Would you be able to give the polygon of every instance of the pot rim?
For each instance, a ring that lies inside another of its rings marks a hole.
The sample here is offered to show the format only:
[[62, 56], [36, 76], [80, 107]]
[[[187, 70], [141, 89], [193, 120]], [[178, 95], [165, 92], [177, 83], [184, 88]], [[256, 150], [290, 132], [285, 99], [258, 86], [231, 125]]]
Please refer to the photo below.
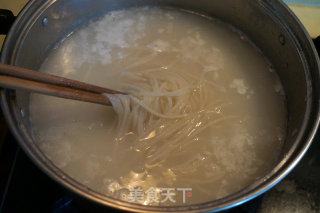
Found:
[[[295, 23], [302, 32], [298, 36], [300, 35], [302, 40], [309, 46], [305, 48], [312, 52], [313, 60], [316, 64], [316, 70], [317, 78], [309, 88], [310, 98], [307, 99], [307, 107], [299, 134], [288, 154], [264, 177], [247, 187], [226, 197], [216, 200], [203, 203], [181, 206], [146, 206], [122, 201], [99, 193], [92, 190], [71, 178], [59, 169], [46, 157], [36, 145], [31, 137], [26, 137], [28, 132], [21, 122], [17, 121], [19, 116], [16, 109], [17, 105], [15, 99], [11, 97], [14, 91], [5, 89], [1, 90], [1, 107], [11, 131], [19, 142], [19, 144], [36, 165], [56, 182], [80, 196], [103, 205], [128, 211], [151, 212], [184, 212], [207, 211], [222, 211], [242, 204], [260, 195], [271, 188], [284, 178], [297, 164], [301, 159], [311, 144], [317, 130], [320, 121], [319, 102], [319, 95], [317, 91], [312, 91], [314, 84], [320, 85], [319, 77], [320, 69], [320, 62], [315, 48], [309, 35], [304, 27], [290, 9], [282, 1], [273, 1], [263, 0], [258, 2], [267, 8], [270, 2], [280, 8], [287, 13], [286, 15], [294, 19]], [[36, 9], [38, 11], [51, 5], [55, 0], [42, 1], [45, 3], [40, 5], [38, 0], [31, 0], [20, 13], [10, 30], [3, 46], [1, 60], [2, 63], [14, 63], [13, 59], [17, 48], [12, 52], [8, 51], [11, 44], [15, 43], [13, 36], [18, 27], [18, 25], [29, 10], [33, 10], [37, 6], [42, 6]], [[299, 41], [295, 40], [295, 46], [301, 46]], [[300, 140], [305, 137], [305, 142], [301, 144]], [[304, 63], [307, 67], [308, 62], [305, 59]], [[290, 31], [289, 26], [286, 30]], [[15, 48], [20, 45], [14, 45]], [[18, 44], [22, 40], [18, 40]], [[286, 23], [281, 24], [286, 25]]]

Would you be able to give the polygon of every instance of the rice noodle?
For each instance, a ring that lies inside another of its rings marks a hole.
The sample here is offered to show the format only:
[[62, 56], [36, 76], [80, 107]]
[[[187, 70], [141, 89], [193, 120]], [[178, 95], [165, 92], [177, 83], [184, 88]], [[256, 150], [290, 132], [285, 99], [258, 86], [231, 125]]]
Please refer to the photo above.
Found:
[[[221, 122], [228, 119], [233, 119], [234, 116], [219, 114], [215, 108], [230, 104], [219, 101], [214, 101], [214, 90], [221, 87], [204, 76], [212, 71], [201, 71], [186, 75], [182, 70], [171, 71], [174, 61], [164, 69], [160, 66], [151, 68], [132, 71], [122, 71], [122, 84], [129, 95], [115, 94], [106, 94], [110, 100], [118, 117], [114, 127], [114, 131], [118, 140], [122, 140], [129, 132], [136, 134], [137, 138], [133, 143], [135, 149], [145, 152], [148, 157], [147, 164], [152, 165], [160, 161], [166, 157], [178, 147], [192, 143], [199, 134], [208, 128], [217, 125]], [[151, 54], [126, 68], [127, 69], [135, 67], [143, 63], [147, 63], [154, 59]], [[170, 145], [164, 142], [170, 140]]]

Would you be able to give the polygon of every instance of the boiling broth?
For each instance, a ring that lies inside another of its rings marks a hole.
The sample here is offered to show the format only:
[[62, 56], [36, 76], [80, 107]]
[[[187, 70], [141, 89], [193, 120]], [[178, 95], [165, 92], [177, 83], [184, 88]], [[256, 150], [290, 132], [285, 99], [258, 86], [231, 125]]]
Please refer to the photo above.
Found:
[[[30, 118], [35, 139], [40, 148], [53, 163], [72, 178], [98, 192], [123, 200], [149, 205], [177, 205], [199, 203], [221, 198], [239, 190], [265, 175], [275, 164], [281, 148], [285, 134], [286, 120], [285, 99], [281, 84], [270, 63], [245, 35], [228, 25], [219, 21], [187, 12], [170, 9], [148, 8], [134, 8], [107, 13], [103, 18], [95, 20], [75, 31], [54, 49], [40, 67], [41, 71], [130, 93], [130, 89], [123, 78], [128, 74], [153, 69], [157, 72], [165, 72], [168, 79], [178, 71], [184, 75], [203, 76], [208, 83], [205, 89], [211, 92], [209, 98], [216, 117], [223, 116], [228, 118], [194, 136], [184, 145], [184, 140], [179, 141], [179, 146], [169, 149], [173, 137], [164, 139], [152, 146], [154, 155], [160, 147], [169, 147], [164, 156], [151, 164], [149, 149], [136, 149], [138, 133], [133, 131], [120, 141], [115, 126], [118, 118], [113, 108], [99, 105], [34, 94], [30, 95]], [[154, 189], [157, 199], [150, 200], [149, 194]], [[171, 199], [164, 200], [171, 193]], [[129, 82], [135, 86], [134, 79]]]

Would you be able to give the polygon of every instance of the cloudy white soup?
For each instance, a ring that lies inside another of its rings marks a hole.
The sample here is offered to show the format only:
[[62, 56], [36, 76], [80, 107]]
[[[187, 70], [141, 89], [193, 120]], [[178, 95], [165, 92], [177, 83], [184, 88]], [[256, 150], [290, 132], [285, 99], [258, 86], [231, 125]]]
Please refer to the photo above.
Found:
[[285, 134], [286, 122], [285, 99], [280, 82], [270, 63], [245, 35], [225, 23], [183, 11], [155, 8], [134, 8], [118, 11], [114, 11], [77, 29], [59, 44], [47, 57], [41, 66], [40, 71], [49, 73], [121, 91], [128, 95], [105, 95], [112, 101], [112, 107], [34, 94], [30, 95], [30, 117], [34, 138], [40, 148], [49, 159], [67, 175], [95, 191], [121, 200], [149, 205], [186, 205], [214, 200], [234, 193], [249, 185], [266, 174], [275, 164], [281, 149]]

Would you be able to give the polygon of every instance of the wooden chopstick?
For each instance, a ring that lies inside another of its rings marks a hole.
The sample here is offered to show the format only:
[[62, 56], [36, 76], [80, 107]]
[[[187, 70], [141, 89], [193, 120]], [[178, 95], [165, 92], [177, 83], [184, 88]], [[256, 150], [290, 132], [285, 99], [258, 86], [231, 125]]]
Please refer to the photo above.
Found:
[[107, 97], [107, 96], [101, 94], [89, 92], [82, 90], [72, 89], [74, 88], [63, 87], [51, 84], [42, 83], [34, 81], [26, 80], [9, 76], [0, 76], [0, 86], [11, 89], [20, 89], [27, 90], [31, 92], [39, 93], [58, 97], [84, 101], [88, 102], [101, 104], [106, 105], [112, 105]]
[[49, 74], [36, 71], [16, 66], [9, 65], [5, 64], [0, 64], [0, 75], [14, 76], [15, 77], [40, 82], [47, 83], [55, 85], [78, 89], [90, 92], [98, 93], [119, 94], [124, 94], [120, 92], [112, 90], [106, 88], [93, 85], [78, 81], [65, 78]]
[[76, 100], [78, 100], [106, 105], [111, 105], [111, 103], [105, 94], [105, 93], [112, 94], [123, 94], [123, 93], [105, 88], [69, 79], [61, 77], [26, 69], [24, 68], [8, 65], [0, 64], [0, 87], [12, 89], [22, 89], [38, 93], [65, 98]]

